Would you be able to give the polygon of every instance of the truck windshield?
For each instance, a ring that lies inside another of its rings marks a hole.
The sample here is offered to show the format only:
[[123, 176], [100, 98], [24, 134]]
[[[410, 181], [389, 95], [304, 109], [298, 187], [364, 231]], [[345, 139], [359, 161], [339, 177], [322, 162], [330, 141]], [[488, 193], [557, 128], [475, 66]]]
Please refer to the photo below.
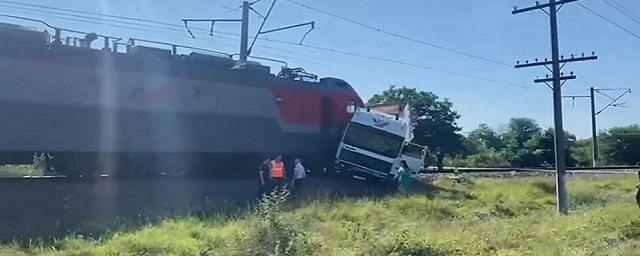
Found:
[[364, 125], [356, 123], [350, 123], [344, 141], [348, 145], [359, 148], [388, 157], [397, 157], [404, 140], [401, 136], [396, 135]]
[[416, 158], [422, 158], [422, 151], [424, 148], [424, 146], [416, 145], [418, 144], [409, 143], [403, 147], [402, 154], [405, 155]]

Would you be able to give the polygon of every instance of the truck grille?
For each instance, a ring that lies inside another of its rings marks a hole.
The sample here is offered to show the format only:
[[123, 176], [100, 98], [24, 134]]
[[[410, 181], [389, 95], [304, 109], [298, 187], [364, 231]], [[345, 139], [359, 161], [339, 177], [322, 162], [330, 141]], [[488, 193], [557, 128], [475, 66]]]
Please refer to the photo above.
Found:
[[387, 162], [377, 159], [361, 154], [347, 150], [343, 149], [340, 152], [339, 160], [343, 161], [364, 167], [388, 174], [391, 169], [392, 163]]

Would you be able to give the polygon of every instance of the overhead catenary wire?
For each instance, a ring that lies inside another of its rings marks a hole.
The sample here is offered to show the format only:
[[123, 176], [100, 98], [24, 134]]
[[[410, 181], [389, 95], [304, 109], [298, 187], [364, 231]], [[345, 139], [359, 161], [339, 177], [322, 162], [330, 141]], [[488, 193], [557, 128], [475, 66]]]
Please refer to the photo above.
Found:
[[[17, 6], [13, 6], [1, 4], [0, 7], [24, 11], [42, 13], [52, 15], [56, 15], [60, 18], [66, 20], [78, 22], [82, 22], [89, 21], [85, 23], [101, 25], [105, 25], [99, 22], [106, 22], [122, 24], [127, 26], [118, 25], [114, 25], [110, 24], [110, 26], [132, 30], [143, 31], [139, 28], [129, 27], [132, 26], [139, 26], [145, 29], [149, 28], [149, 26], [143, 24], [131, 22], [116, 20], [105, 19], [80, 15], [65, 13], [58, 12], [47, 10], [36, 9]], [[176, 31], [176, 29], [164, 28], [164, 27], [160, 29], [171, 30]], [[79, 20], [75, 18], [83, 19], [85, 20]], [[5, 1], [0, 0], [0, 3]], [[181, 28], [179, 31], [183, 31]]]
[[640, 24], [640, 18], [635, 17], [626, 11], [622, 8], [618, 6], [607, 0], [602, 0], [603, 2], [612, 8], [616, 10], [622, 14], [635, 22]]
[[168, 26], [172, 26], [182, 28], [182, 26], [175, 24], [164, 22], [145, 19], [134, 18], [125, 16], [116, 15], [84, 11], [73, 9], [62, 8], [51, 6], [25, 3], [7, 0], [0, 0], [0, 3], [3, 3], [17, 5], [33, 7], [44, 9], [54, 10], [68, 12], [78, 13], [82, 14], [93, 15], [103, 17], [113, 18], [126, 20], [144, 23], [158, 24]]
[[[90, 24], [101, 26], [117, 28], [141, 32], [158, 34], [165, 35], [167, 31], [178, 33], [184, 33], [184, 29], [177, 29], [154, 26], [150, 26], [146, 25], [142, 27], [135, 27], [117, 24], [105, 23], [103, 22], [113, 22], [99, 19], [85, 18], [70, 18], [65, 14], [61, 13], [57, 13], [44, 10], [24, 8], [15, 8], [12, 6], [7, 6], [0, 4], [0, 7], [11, 8], [18, 10], [18, 12], [31, 14], [38, 13], [42, 13], [50, 15], [56, 19], [79, 23]], [[213, 35], [213, 37], [222, 39], [233, 40], [219, 35]], [[0, 14], [0, 16], [7, 17], [17, 17], [12, 15], [6, 15]], [[195, 39], [201, 41], [212, 42], [211, 40], [207, 40]], [[136, 25], [133, 23], [124, 23], [127, 24]], [[185, 34], [185, 38], [188, 38]], [[210, 36], [212, 35], [206, 34]]]
[[[262, 37], [257, 39], [269, 42], [307, 48], [319, 51], [329, 52], [337, 54], [388, 63], [401, 65], [455, 76], [470, 79], [493, 83], [499, 85], [528, 89], [531, 87], [509, 82], [505, 82], [494, 79], [457, 72], [440, 69], [424, 65], [401, 60], [368, 55], [349, 51], [322, 47], [308, 44], [304, 44]], [[119, 21], [115, 20], [98, 18], [50, 11], [46, 10], [32, 9], [23, 7], [19, 7], [19, 9], [35, 12], [46, 13], [57, 16], [62, 19], [76, 22], [94, 24], [104, 26], [108, 26], [138, 31], [156, 33], [162, 33], [159, 31], [153, 31], [145, 29], [107, 23], [120, 23], [130, 25], [140, 25], [149, 28], [149, 25], [136, 24], [132, 22]], [[137, 21], [152, 24], [179, 28], [182, 32], [182, 26], [180, 25], [146, 19], [142, 20], [124, 16], [116, 15], [94, 13], [61, 8], [52, 8], [52, 9], [70, 12], [74, 12], [105, 17], [109, 17], [131, 21]], [[240, 36], [240, 34], [223, 31], [215, 31], [215, 33], [233, 36]], [[204, 32], [209, 36], [209, 30], [202, 28], [193, 28], [197, 30]], [[49, 8], [46, 6], [28, 4], [42, 9]], [[65, 16], [74, 17], [87, 20], [81, 20], [58, 16]], [[0, 3], [8, 2], [13, 3], [12, 1], [0, 0]], [[173, 31], [178, 31], [177, 29], [173, 29], [161, 28]]]
[[[518, 84], [506, 82], [502, 82], [494, 79], [471, 75], [463, 73], [438, 69], [433, 67], [420, 64], [413, 63], [401, 60], [398, 60], [375, 56], [367, 55], [346, 51], [335, 49], [316, 46], [311, 45], [307, 44], [303, 44], [299, 46], [301, 46], [317, 50], [329, 52], [355, 57], [389, 63], [398, 64], [411, 67], [428, 70], [432, 71], [456, 76], [466, 78], [499, 84], [509, 86], [521, 88], [526, 89], [531, 88], [526, 86]], [[288, 44], [299, 45], [295, 43], [265, 38], [264, 39], [268, 41]]]
[[[86, 20], [61, 16], [53, 16], [57, 19], [73, 22], [91, 24], [101, 26], [105, 26], [123, 29], [142, 32], [149, 33], [158, 33], [162, 34], [164, 30], [169, 30], [171, 29], [153, 30], [152, 31], [153, 27], [145, 28], [140, 28], [123, 25], [113, 24], [106, 24], [98, 21]], [[18, 10], [18, 12], [29, 13], [43, 13], [38, 10]], [[11, 18], [13, 15], [8, 15], [0, 14], [3, 17], [7, 17]], [[5, 6], [0, 4], [0, 7], [7, 7]]]
[[633, 17], [638, 20], [640, 20], [640, 15], [637, 14], [625, 7], [625, 6], [614, 0], [607, 0], [608, 2], [613, 4], [620, 8], [621, 9], [629, 15]]
[[389, 35], [390, 36], [398, 38], [427, 46], [467, 57], [511, 68], [513, 66], [504, 62], [473, 54], [441, 45], [424, 40], [419, 39], [387, 30], [359, 21], [336, 14], [314, 7], [292, 0], [284, 0], [293, 4], [316, 12], [338, 19], [360, 26], [373, 31]]
[[604, 16], [590, 8], [578, 2], [577, 4], [582, 7], [582, 8], [604, 20], [613, 25], [624, 31], [629, 34], [633, 36], [637, 39], [640, 39], [640, 35], [631, 31], [623, 26]]
[[507, 1], [505, 0], [495, 0], [493, 1], [499, 2], [503, 4], [508, 5], [510, 7], [514, 6], [513, 5]]
[[249, 54], [250, 53], [258, 38], [264, 27], [264, 26], [268, 20], [269, 17], [277, 1], [278, 0], [273, 0], [270, 6], [266, 15], [264, 16], [260, 26], [248, 49]]

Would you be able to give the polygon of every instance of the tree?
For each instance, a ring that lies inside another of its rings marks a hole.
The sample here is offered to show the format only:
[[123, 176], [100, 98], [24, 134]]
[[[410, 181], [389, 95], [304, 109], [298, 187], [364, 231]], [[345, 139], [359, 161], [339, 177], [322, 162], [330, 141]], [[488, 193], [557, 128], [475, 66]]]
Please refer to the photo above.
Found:
[[466, 138], [465, 145], [468, 153], [473, 154], [477, 153], [483, 149], [500, 150], [503, 146], [503, 142], [499, 135], [490, 127], [487, 124], [481, 123], [478, 127], [469, 133]]
[[577, 161], [577, 165], [582, 166], [591, 166], [592, 164], [592, 140], [593, 139], [590, 138], [586, 139], [576, 140], [576, 148], [574, 152], [573, 153], [573, 158]]
[[[466, 157], [459, 159], [461, 163], [471, 166], [505, 166], [530, 167], [551, 166], [555, 166], [555, 150], [554, 129], [550, 128], [543, 131], [536, 123], [533, 119], [525, 118], [512, 118], [503, 133], [496, 132], [485, 124], [480, 124], [478, 128], [470, 132], [465, 139]], [[565, 161], [568, 166], [574, 166], [578, 164], [577, 155], [582, 160], [585, 149], [578, 147], [578, 143], [576, 138], [572, 133], [565, 132], [566, 146], [566, 157]]]
[[[510, 163], [514, 166], [526, 167], [555, 166], [555, 154], [554, 129], [550, 128], [544, 131], [539, 127], [535, 120], [528, 118], [512, 118], [508, 124], [506, 132], [502, 135], [505, 146], [503, 152], [508, 158]], [[576, 137], [572, 134], [565, 132], [566, 146], [565, 144], [566, 154], [565, 162], [567, 166], [574, 166], [577, 162], [574, 157], [574, 152], [576, 149]]]
[[511, 147], [515, 149], [520, 149], [524, 148], [525, 143], [531, 139], [536, 135], [541, 133], [542, 129], [538, 125], [535, 120], [528, 118], [511, 118], [509, 123], [507, 126], [507, 131], [503, 135], [507, 147]]
[[601, 148], [602, 157], [614, 164], [636, 164], [640, 162], [640, 124], [623, 127], [617, 127], [609, 129], [607, 132], [600, 134]]
[[541, 134], [541, 129], [535, 121], [535, 120], [528, 118], [511, 118], [506, 130], [502, 135], [504, 144], [503, 153], [513, 166], [525, 167], [537, 166], [541, 163], [539, 159], [535, 154], [541, 154], [541, 152], [531, 152], [530, 148], [525, 144], [535, 136]]
[[478, 153], [468, 156], [466, 159], [469, 166], [478, 167], [509, 167], [510, 165], [502, 153], [498, 152], [494, 149], [490, 149], [482, 148]]
[[461, 129], [456, 122], [461, 116], [453, 109], [453, 104], [447, 99], [442, 99], [433, 93], [424, 91], [419, 91], [415, 88], [399, 87], [394, 86], [380, 94], [375, 95], [367, 102], [370, 104], [395, 103], [410, 105], [412, 114], [416, 121], [414, 132], [415, 137], [413, 142], [423, 145], [427, 145], [432, 148], [439, 146], [446, 152], [451, 153], [460, 153], [463, 149], [463, 137], [459, 132]]
[[[526, 143], [526, 147], [533, 157], [529, 159], [533, 161], [529, 166], [540, 166], [542, 165], [555, 166], [555, 143], [554, 139], [555, 133], [553, 128], [550, 128], [543, 132], [535, 135]], [[577, 146], [577, 139], [574, 135], [565, 131], [565, 160], [566, 166], [575, 166], [578, 162], [574, 157]]]

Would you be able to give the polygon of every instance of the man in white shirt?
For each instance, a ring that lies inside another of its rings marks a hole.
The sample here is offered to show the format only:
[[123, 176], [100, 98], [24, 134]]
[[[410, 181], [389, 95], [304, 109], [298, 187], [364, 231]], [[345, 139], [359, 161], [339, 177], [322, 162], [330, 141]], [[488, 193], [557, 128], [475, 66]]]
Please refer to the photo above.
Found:
[[295, 159], [294, 161], [295, 165], [294, 166], [291, 184], [293, 192], [297, 194], [302, 188], [304, 181], [306, 177], [306, 171], [303, 165], [302, 164], [300, 159]]

